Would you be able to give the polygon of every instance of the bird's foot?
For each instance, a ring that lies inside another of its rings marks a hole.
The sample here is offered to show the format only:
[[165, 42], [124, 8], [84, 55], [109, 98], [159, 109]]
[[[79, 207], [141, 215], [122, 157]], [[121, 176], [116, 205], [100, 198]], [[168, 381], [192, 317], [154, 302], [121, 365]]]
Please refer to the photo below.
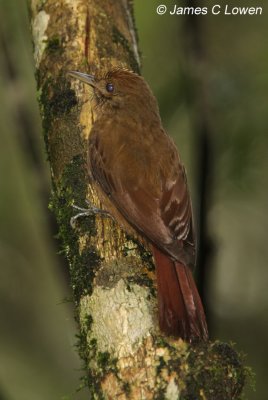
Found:
[[72, 206], [74, 209], [79, 211], [79, 213], [78, 213], [70, 219], [70, 224], [73, 229], [75, 228], [77, 219], [82, 218], [80, 217], [85, 217], [99, 214], [105, 217], [112, 217], [110, 214], [110, 213], [95, 206], [87, 200], [86, 201], [88, 208], [82, 208], [76, 205], [72, 205]]

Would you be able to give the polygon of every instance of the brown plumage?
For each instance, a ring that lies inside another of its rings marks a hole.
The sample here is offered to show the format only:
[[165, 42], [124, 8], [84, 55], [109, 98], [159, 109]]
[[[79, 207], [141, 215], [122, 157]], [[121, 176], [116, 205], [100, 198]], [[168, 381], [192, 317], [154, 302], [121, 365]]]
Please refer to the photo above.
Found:
[[201, 301], [193, 279], [191, 270], [195, 263], [195, 241], [193, 227], [192, 210], [185, 171], [173, 142], [163, 129], [156, 100], [147, 84], [143, 78], [125, 69], [116, 69], [99, 78], [76, 72], [70, 73], [93, 87], [96, 110], [96, 118], [89, 138], [88, 171], [105, 209], [128, 231], [135, 231], [151, 243], [157, 271], [159, 314], [160, 327], [163, 332], [190, 341], [196, 338], [206, 340], [208, 336], [206, 321]]

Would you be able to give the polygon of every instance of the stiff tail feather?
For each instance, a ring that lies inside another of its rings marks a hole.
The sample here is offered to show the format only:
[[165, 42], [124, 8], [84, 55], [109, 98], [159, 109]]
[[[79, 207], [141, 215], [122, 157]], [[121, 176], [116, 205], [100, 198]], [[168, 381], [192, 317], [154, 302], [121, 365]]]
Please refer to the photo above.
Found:
[[208, 333], [206, 319], [200, 297], [194, 281], [192, 273], [189, 267], [183, 264], [173, 260], [155, 247], [153, 247], [153, 253], [156, 264], [156, 268], [158, 291], [159, 317], [159, 322], [160, 328], [166, 335], [170, 335], [181, 338], [190, 342], [196, 339], [204, 340], [208, 340]]

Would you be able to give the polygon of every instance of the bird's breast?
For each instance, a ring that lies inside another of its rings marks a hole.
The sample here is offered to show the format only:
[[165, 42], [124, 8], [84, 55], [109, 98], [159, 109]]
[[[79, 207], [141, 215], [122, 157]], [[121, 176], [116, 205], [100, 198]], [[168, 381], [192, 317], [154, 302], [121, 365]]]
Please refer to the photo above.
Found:
[[105, 169], [111, 174], [119, 179], [128, 186], [137, 187], [147, 186], [147, 190], [150, 190], [155, 196], [159, 197], [162, 191], [163, 183], [170, 178], [169, 175], [174, 169], [174, 162], [177, 158], [177, 151], [173, 143], [165, 133], [160, 125], [151, 121], [141, 124], [139, 120], [129, 117], [127, 120], [120, 123], [120, 117], [113, 120], [104, 121], [104, 123], [99, 123], [94, 126], [92, 134], [89, 139], [93, 152], [97, 152]]

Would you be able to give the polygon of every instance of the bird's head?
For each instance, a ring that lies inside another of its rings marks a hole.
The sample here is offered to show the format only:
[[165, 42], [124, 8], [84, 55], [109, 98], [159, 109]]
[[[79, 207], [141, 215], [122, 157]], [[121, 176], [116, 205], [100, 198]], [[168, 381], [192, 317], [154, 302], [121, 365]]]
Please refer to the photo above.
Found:
[[102, 112], [111, 112], [117, 110], [125, 110], [131, 112], [137, 112], [141, 109], [144, 110], [148, 109], [155, 110], [158, 114], [158, 109], [156, 100], [151, 91], [148, 85], [143, 78], [135, 73], [124, 68], [116, 68], [102, 75], [90, 75], [85, 73], [74, 71], [69, 72], [69, 75], [80, 80], [93, 88], [94, 97], [98, 110]]

